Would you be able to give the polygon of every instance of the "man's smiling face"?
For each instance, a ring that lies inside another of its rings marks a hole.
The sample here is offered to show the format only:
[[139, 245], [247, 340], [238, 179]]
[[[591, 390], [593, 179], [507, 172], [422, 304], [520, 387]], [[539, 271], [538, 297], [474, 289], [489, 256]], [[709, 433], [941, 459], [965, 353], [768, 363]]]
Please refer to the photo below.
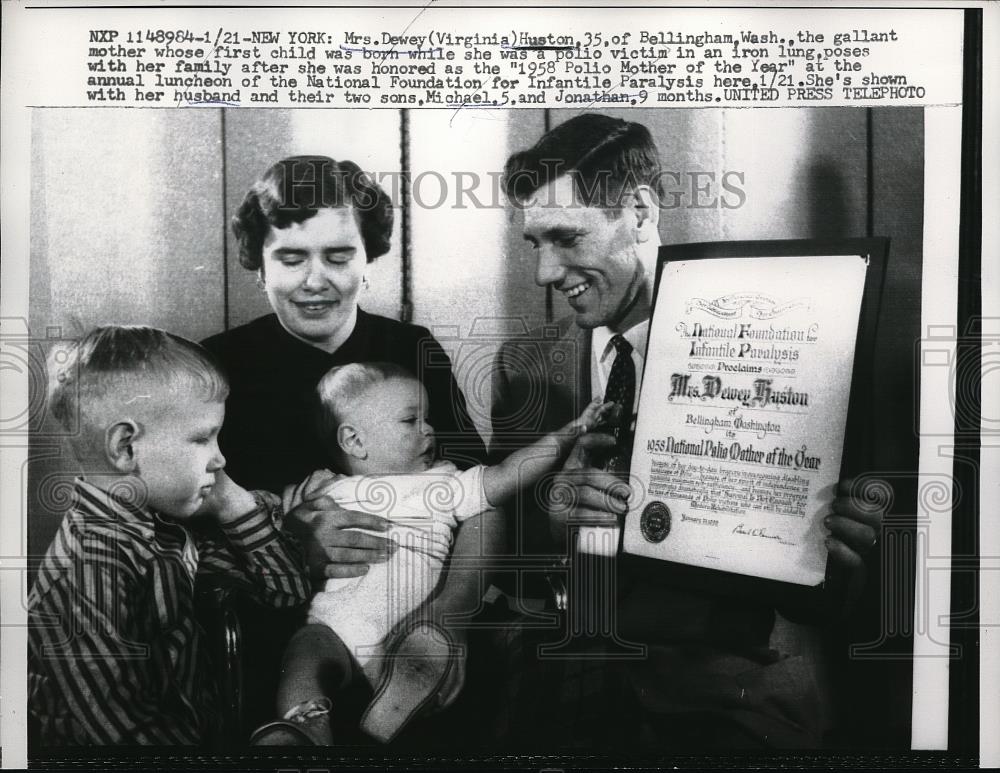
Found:
[[524, 205], [524, 237], [536, 254], [536, 283], [542, 286], [550, 285], [562, 293], [576, 314], [576, 323], [583, 328], [610, 327], [623, 330], [638, 320], [629, 320], [642, 289], [649, 279], [639, 256], [636, 223], [627, 210], [617, 214], [610, 213], [605, 208], [585, 206], [576, 194], [572, 178], [566, 174], [541, 187]]

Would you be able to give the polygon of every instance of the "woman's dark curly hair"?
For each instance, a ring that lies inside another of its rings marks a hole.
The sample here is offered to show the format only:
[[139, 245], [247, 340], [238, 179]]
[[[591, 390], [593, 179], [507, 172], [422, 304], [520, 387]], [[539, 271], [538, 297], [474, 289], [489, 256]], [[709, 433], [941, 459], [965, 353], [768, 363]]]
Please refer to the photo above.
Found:
[[385, 192], [371, 177], [351, 161], [338, 161], [324, 156], [294, 156], [277, 162], [251, 187], [231, 221], [233, 231], [238, 242], [240, 264], [251, 271], [261, 269], [263, 244], [271, 228], [281, 229], [313, 217], [321, 208], [354, 207], [368, 263], [389, 251], [394, 215], [390, 199]]

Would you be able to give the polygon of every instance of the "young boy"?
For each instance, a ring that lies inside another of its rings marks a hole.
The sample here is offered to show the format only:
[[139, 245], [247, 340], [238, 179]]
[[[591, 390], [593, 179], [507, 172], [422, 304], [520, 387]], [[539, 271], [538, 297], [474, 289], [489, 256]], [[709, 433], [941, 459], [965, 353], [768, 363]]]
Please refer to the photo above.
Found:
[[[260, 602], [280, 607], [299, 605], [308, 599], [308, 579], [299, 553], [279, 532], [280, 504], [273, 495], [247, 492], [228, 479], [217, 443], [228, 387], [225, 378], [204, 350], [195, 344], [153, 328], [108, 326], [95, 329], [74, 345], [64, 361], [49, 360], [49, 406], [64, 427], [79, 427], [71, 442], [83, 473], [74, 483], [73, 502], [47, 552], [29, 596], [29, 707], [43, 744], [119, 744], [196, 745], [206, 740], [212, 709], [211, 680], [205, 680], [203, 654], [193, 610], [195, 575], [220, 574], [249, 591]], [[188, 521], [199, 511], [213, 514], [216, 523], [205, 529], [189, 528]]]
[[373, 565], [363, 577], [327, 580], [324, 590], [313, 597], [307, 625], [295, 634], [284, 656], [278, 703], [285, 720], [266, 725], [255, 733], [252, 742], [260, 745], [331, 744], [329, 696], [350, 684], [359, 668], [376, 693], [361, 719], [362, 730], [380, 741], [390, 741], [419, 710], [434, 700], [445, 706], [460, 690], [462, 661], [449, 635], [432, 623], [413, 626], [414, 612], [427, 601], [446, 605], [454, 582], [479, 582], [452, 569], [442, 589], [436, 590], [459, 522], [500, 505], [523, 486], [534, 484], [559, 461], [580, 435], [610, 412], [613, 404], [590, 403], [579, 420], [515, 453], [498, 465], [459, 471], [452, 463], [436, 460], [434, 431], [426, 419], [427, 394], [421, 384], [405, 369], [388, 363], [356, 363], [330, 369], [317, 386], [321, 407], [321, 431], [336, 467], [351, 473], [346, 478], [322, 469], [284, 494], [286, 511], [305, 499], [328, 495], [343, 507], [380, 514], [394, 521], [389, 534], [398, 547], [387, 562]]

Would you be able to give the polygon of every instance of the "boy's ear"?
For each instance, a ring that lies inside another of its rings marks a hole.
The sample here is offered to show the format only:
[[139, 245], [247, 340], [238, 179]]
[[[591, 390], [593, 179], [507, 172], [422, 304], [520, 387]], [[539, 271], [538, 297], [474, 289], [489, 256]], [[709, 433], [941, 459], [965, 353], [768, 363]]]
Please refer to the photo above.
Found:
[[654, 190], [648, 185], [637, 186], [632, 195], [632, 202], [637, 223], [637, 240], [641, 242], [648, 242], [651, 238], [658, 237], [659, 205], [659, 200]]
[[140, 426], [134, 421], [130, 419], [124, 419], [115, 423], [107, 429], [105, 437], [105, 452], [109, 461], [118, 471], [129, 474], [135, 472], [138, 464], [135, 449], [133, 444], [140, 434]]
[[337, 431], [337, 441], [339, 446], [344, 453], [359, 460], [363, 460], [367, 458], [367, 450], [366, 450], [363, 437], [357, 428], [349, 424], [342, 424]]

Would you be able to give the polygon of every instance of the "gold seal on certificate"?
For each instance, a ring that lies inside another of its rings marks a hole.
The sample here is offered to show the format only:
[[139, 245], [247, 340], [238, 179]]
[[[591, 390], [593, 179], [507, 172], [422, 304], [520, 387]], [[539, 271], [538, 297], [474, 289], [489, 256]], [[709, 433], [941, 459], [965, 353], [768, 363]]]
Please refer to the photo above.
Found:
[[652, 501], [644, 507], [640, 520], [640, 528], [643, 536], [647, 541], [656, 543], [661, 542], [669, 535], [671, 523], [671, 516], [669, 508], [663, 503], [658, 501]]
[[827, 560], [821, 518], [829, 513], [840, 471], [856, 339], [868, 261], [857, 255], [798, 255], [777, 257], [740, 257], [665, 261], [661, 269], [642, 384], [632, 458], [633, 494], [624, 528], [623, 550], [631, 554], [806, 586], [822, 584]]

